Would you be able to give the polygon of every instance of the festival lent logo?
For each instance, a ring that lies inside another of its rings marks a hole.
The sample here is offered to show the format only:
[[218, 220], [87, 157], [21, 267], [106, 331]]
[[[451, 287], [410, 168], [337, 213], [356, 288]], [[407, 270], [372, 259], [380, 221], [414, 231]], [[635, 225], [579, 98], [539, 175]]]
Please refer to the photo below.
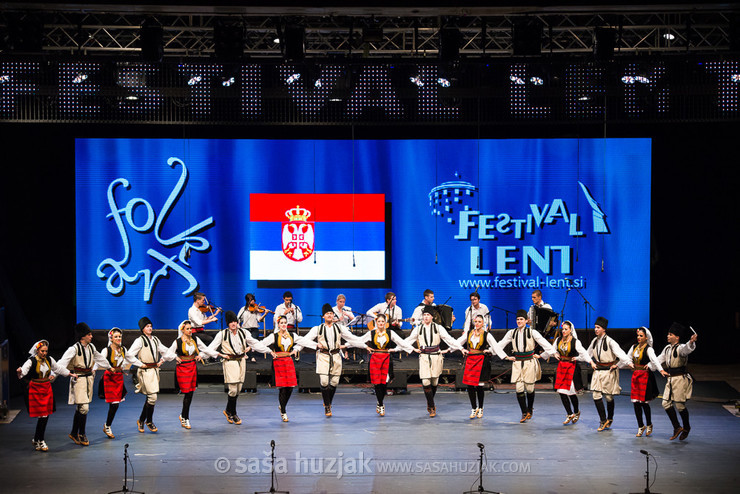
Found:
[[314, 250], [314, 222], [308, 220], [312, 213], [308, 210], [297, 205], [296, 207], [286, 211], [285, 214], [289, 221], [282, 223], [282, 250], [285, 256], [292, 261], [299, 262], [303, 261], [310, 257]]

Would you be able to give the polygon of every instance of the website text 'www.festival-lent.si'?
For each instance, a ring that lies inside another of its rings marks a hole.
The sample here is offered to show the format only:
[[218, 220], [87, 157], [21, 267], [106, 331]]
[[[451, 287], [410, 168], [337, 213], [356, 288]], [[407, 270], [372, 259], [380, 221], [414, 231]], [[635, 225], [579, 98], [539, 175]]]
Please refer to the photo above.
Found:
[[463, 279], [458, 280], [460, 288], [469, 289], [575, 289], [582, 289], [586, 287], [586, 277], [572, 278], [563, 278], [547, 276], [543, 277], [538, 276], [534, 277], [501, 277], [497, 276], [493, 278]]
[[[430, 475], [465, 474], [479, 474], [481, 466], [478, 460], [448, 460], [444, 459], [430, 460], [398, 459], [381, 460], [366, 455], [362, 452], [352, 455], [338, 451], [335, 456], [321, 457], [303, 456], [300, 452], [296, 452], [293, 458], [280, 456], [275, 458], [274, 471], [278, 474], [301, 475], [319, 475], [340, 478], [345, 476], [360, 475], [425, 474]], [[264, 457], [240, 457], [234, 458], [220, 457], [215, 460], [214, 468], [218, 474], [271, 474], [272, 463], [268, 451]], [[527, 461], [505, 460], [487, 460], [482, 463], [483, 474], [507, 474], [524, 475], [532, 473], [531, 463]]]

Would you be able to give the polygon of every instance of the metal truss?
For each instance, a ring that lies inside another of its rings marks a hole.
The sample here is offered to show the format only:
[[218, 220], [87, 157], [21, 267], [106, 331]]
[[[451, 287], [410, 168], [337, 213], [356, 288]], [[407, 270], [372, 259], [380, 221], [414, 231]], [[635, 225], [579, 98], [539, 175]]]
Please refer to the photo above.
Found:
[[[279, 29], [291, 23], [305, 27], [305, 52], [307, 57], [355, 56], [365, 58], [410, 57], [437, 56], [440, 48], [440, 30], [444, 27], [458, 28], [461, 34], [460, 54], [466, 58], [511, 56], [513, 51], [512, 24], [523, 17], [542, 26], [542, 55], [591, 53], [594, 45], [593, 35], [595, 27], [610, 27], [615, 29], [617, 38], [615, 50], [617, 54], [650, 54], [664, 52], [699, 52], [728, 50], [732, 12], [699, 10], [692, 12], [683, 11], [584, 13], [546, 13], [530, 15], [444, 16], [361, 17], [357, 16], [271, 16], [156, 13], [149, 15], [164, 27], [164, 52], [166, 57], [211, 57], [214, 53], [213, 30], [217, 22], [240, 23], [245, 27], [245, 55], [257, 58], [278, 58], [282, 56], [280, 43], [276, 41]], [[55, 12], [18, 12], [0, 17], [0, 32], [14, 22], [34, 21], [43, 23], [43, 53], [54, 54], [137, 55], [140, 51], [139, 28], [146, 15], [138, 13], [78, 13], [59, 11]], [[363, 41], [363, 27], [382, 28], [382, 38], [377, 41]]]

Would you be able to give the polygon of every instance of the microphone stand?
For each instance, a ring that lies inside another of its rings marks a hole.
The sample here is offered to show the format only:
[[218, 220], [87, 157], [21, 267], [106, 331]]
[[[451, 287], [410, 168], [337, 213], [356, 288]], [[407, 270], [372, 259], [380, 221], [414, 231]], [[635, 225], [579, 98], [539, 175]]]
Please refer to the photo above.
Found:
[[129, 456], [127, 450], [129, 445], [127, 442], [124, 446], [124, 455], [123, 459], [124, 463], [124, 482], [121, 490], [113, 491], [107, 494], [129, 493], [136, 494], [145, 494], [144, 492], [131, 490], [127, 489], [127, 467], [129, 460]]
[[484, 446], [482, 443], [476, 443], [480, 450], [479, 461], [479, 483], [478, 487], [476, 491], [467, 491], [463, 494], [485, 493], [490, 494], [501, 494], [497, 492], [485, 490], [482, 484], [483, 468]]
[[646, 485], [645, 490], [641, 493], [633, 493], [636, 494], [660, 494], [658, 493], [652, 493], [649, 489], [650, 484], [649, 479], [649, 460], [652, 455], [645, 450], [640, 450], [640, 453], [644, 454], [646, 458], [646, 475], [645, 473]]
[[565, 322], [564, 312], [567, 301], [568, 295], [571, 288], [566, 289], [566, 294], [564, 298], [563, 306], [560, 313], [560, 322], [562, 328], [562, 324], [564, 320]]
[[574, 290], [580, 295], [584, 302], [585, 320], [585, 326], [587, 329], [590, 327], [589, 322], [588, 311], [589, 307], [590, 309], [595, 311], [596, 310], [586, 298], [580, 291], [578, 288], [573, 287], [573, 291]]
[[275, 442], [273, 439], [270, 444], [271, 446], [271, 485], [269, 491], [256, 491], [255, 494], [266, 494], [270, 493], [285, 494], [289, 494], [289, 491], [277, 491], [275, 487], [276, 477], [276, 473], [274, 468], [275, 458]]
[[[509, 326], [508, 320], [509, 322], [509, 314], [514, 312], [506, 309], [491, 305], [492, 308], [501, 310], [505, 312], [506, 316], [506, 329], [507, 329], [511, 328]], [[493, 311], [491, 309], [488, 314], [489, 314]]]

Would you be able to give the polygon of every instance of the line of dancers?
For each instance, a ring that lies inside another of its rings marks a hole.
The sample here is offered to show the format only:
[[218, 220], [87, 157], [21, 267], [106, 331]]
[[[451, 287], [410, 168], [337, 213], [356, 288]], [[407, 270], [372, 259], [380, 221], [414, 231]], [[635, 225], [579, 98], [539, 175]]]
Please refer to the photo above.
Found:
[[[278, 403], [281, 421], [288, 422], [287, 405], [293, 389], [297, 384], [294, 357], [304, 348], [314, 349], [325, 415], [331, 418], [334, 395], [342, 373], [342, 362], [346, 348], [366, 349], [370, 354], [369, 373], [376, 395], [376, 414], [386, 416], [384, 399], [393, 376], [392, 352], [418, 353], [419, 372], [429, 417], [437, 416], [435, 398], [445, 353], [460, 350], [464, 356], [463, 378], [471, 403], [470, 419], [483, 418], [485, 386], [489, 380], [493, 355], [512, 362], [511, 380], [516, 386], [516, 397], [521, 409], [520, 423], [529, 422], [534, 412], [535, 384], [541, 377], [540, 359], [558, 359], [554, 388], [559, 394], [566, 412], [564, 425], [577, 424], [581, 415], [577, 394], [583, 387], [578, 362], [585, 362], [594, 369], [590, 387], [599, 417], [598, 432], [610, 429], [614, 419], [614, 395], [620, 394], [619, 368], [632, 369], [631, 397], [638, 425], [637, 436], [651, 435], [653, 430], [649, 402], [659, 395], [653, 371], [658, 371], [668, 379], [663, 394], [663, 406], [673, 426], [672, 439], [686, 439], [691, 429], [686, 401], [691, 398], [693, 380], [686, 368], [689, 354], [695, 350], [696, 333], [687, 339], [687, 329], [676, 322], [669, 329], [668, 344], [658, 356], [653, 349], [652, 335], [646, 327], [637, 328], [637, 342], [626, 354], [607, 333], [608, 320], [598, 317], [595, 324], [596, 336], [587, 348], [581, 344], [571, 322], [564, 321], [561, 335], [551, 344], [536, 330], [528, 327], [529, 313], [523, 309], [516, 312], [516, 328], [508, 331], [498, 343], [489, 330], [486, 316], [475, 314], [460, 338], [454, 339], [443, 326], [434, 322], [435, 306], [426, 303], [421, 309], [420, 321], [406, 338], [390, 327], [387, 313], [376, 313], [373, 329], [358, 337], [336, 320], [334, 307], [325, 303], [322, 309], [323, 322], [302, 336], [291, 330], [287, 315], [277, 315], [277, 329], [260, 341], [242, 327], [234, 311], [225, 312], [227, 328], [218, 332], [208, 345], [195, 335], [190, 320], [183, 321], [179, 326], [177, 339], [167, 348], [153, 333], [152, 323], [146, 316], [139, 320], [140, 335], [128, 349], [122, 347], [122, 331], [115, 327], [108, 332], [109, 345], [99, 353], [92, 343], [92, 332], [86, 323], [78, 323], [75, 329], [77, 342], [69, 348], [58, 362], [48, 355], [48, 342], [42, 339], [31, 348], [29, 359], [17, 369], [18, 377], [28, 380], [27, 402], [30, 416], [38, 418], [33, 444], [36, 451], [48, 451], [44, 436], [48, 418], [56, 409], [50, 383], [58, 376], [70, 377], [68, 404], [76, 406], [69, 439], [82, 446], [87, 446], [86, 420], [93, 397], [94, 373], [99, 369], [105, 370], [97, 394], [110, 405], [103, 429], [106, 436], [113, 439], [112, 425], [117, 410], [127, 393], [124, 383], [124, 364], [130, 364], [136, 377], [135, 391], [146, 397], [137, 425], [138, 432], [158, 432], [153, 417], [159, 391], [159, 369], [163, 362], [175, 359], [177, 382], [183, 397], [179, 420], [184, 429], [192, 428], [189, 412], [197, 382], [197, 363], [205, 358], [220, 358], [228, 397], [223, 414], [229, 424], [242, 424], [237, 412], [237, 400], [244, 383], [248, 353], [252, 350], [272, 356], [273, 383], [278, 389]], [[544, 350], [536, 354], [537, 344]], [[503, 352], [511, 344], [510, 354]]]

